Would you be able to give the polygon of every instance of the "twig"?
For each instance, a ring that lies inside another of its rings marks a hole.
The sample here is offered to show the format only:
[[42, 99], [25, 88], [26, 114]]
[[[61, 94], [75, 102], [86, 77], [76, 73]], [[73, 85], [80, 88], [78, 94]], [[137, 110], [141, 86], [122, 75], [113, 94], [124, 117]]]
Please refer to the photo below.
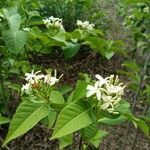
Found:
[[[82, 150], [82, 137], [80, 137], [79, 146], [79, 150]], [[81, 136], [81, 135], [80, 134], [80, 136]]]
[[[0, 63], [0, 90], [1, 90], [1, 94], [2, 94], [2, 100], [3, 100], [3, 103], [5, 105], [5, 108], [7, 108], [7, 103], [6, 103], [6, 95], [5, 95], [5, 89], [4, 89], [4, 80], [3, 80], [3, 75], [2, 75], [2, 67]], [[1, 63], [1, 62], [0, 62]]]

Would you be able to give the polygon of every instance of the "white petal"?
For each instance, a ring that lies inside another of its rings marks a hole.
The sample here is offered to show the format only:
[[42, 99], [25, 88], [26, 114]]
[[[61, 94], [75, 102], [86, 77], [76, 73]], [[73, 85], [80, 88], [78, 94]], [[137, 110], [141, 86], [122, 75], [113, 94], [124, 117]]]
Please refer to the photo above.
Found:
[[102, 81], [100, 80], [104, 80], [104, 78], [98, 74], [96, 74], [95, 76], [98, 80]]
[[101, 93], [98, 89], [96, 93], [97, 100], [100, 100], [101, 98]]
[[95, 90], [95, 87], [91, 85], [89, 85], [85, 88], [88, 90]]
[[107, 96], [103, 94], [102, 96], [102, 100], [105, 102], [107, 102], [108, 101]]
[[108, 108], [109, 107], [109, 103], [103, 103], [101, 106], [102, 109], [104, 110]]
[[94, 93], [95, 95], [95, 91], [91, 90], [87, 92], [86, 96], [89, 97], [93, 95]]
[[97, 89], [99, 88], [99, 81], [95, 82], [94, 86], [96, 90]]

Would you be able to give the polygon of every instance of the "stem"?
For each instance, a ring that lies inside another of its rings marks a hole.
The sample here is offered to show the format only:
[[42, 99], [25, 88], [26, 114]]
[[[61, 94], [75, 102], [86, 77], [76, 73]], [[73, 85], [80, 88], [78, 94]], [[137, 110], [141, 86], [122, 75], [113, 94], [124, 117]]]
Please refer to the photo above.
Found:
[[[79, 146], [79, 150], [82, 150], [82, 137], [80, 137]], [[80, 134], [80, 136], [81, 136], [81, 135]]]
[[[143, 69], [141, 75], [141, 76], [139, 84], [138, 89], [135, 96], [133, 100], [133, 105], [132, 110], [135, 111], [136, 105], [137, 100], [138, 101], [140, 94], [142, 85], [144, 80], [144, 76], [146, 72], [148, 65], [148, 64], [150, 57], [150, 50], [146, 58]], [[125, 137], [125, 140], [121, 149], [121, 150], [125, 150], [126, 149], [126, 145], [128, 138], [129, 133], [130, 131], [130, 127], [128, 127]], [[137, 136], [134, 143], [135, 145], [136, 142]]]
[[27, 47], [25, 45], [25, 52], [29, 63], [31, 68], [32, 68], [32, 63], [30, 63], [30, 59], [29, 54], [27, 50]]
[[141, 75], [140, 82], [139, 83], [138, 90], [133, 101], [133, 111], [134, 111], [136, 106], [136, 102], [139, 98], [141, 90], [142, 85], [144, 80], [144, 76], [146, 73], [148, 65], [150, 58], [150, 50], [146, 58], [143, 69]]
[[2, 65], [0, 63], [0, 92], [1, 90], [3, 105], [4, 103], [5, 107], [7, 107], [6, 98], [5, 92], [4, 83], [2, 72]]

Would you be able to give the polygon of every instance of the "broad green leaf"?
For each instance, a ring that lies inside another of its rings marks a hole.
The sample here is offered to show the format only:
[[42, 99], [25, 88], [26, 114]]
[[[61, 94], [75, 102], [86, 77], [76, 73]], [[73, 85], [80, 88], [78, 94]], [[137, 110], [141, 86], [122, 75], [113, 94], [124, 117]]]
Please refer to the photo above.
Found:
[[112, 119], [108, 118], [105, 117], [98, 120], [98, 122], [103, 124], [110, 125], [117, 125], [127, 120], [127, 118], [125, 116], [121, 115], [117, 118]]
[[[48, 37], [48, 42], [47, 40], [45, 36], [41, 36], [39, 37], [40, 39], [45, 45], [50, 46], [66, 46], [66, 42], [62, 40], [60, 39], [62, 38], [52, 37]], [[46, 39], [46, 41], [44, 40]]]
[[50, 94], [50, 99], [49, 100], [51, 103], [62, 104], [64, 103], [64, 100], [63, 96], [60, 92], [56, 91], [52, 91]]
[[62, 85], [58, 90], [64, 95], [65, 95], [71, 91], [72, 91], [73, 87], [68, 85]]
[[146, 123], [146, 122], [141, 119], [139, 119], [135, 117], [130, 113], [132, 112], [124, 113], [122, 111], [122, 115], [123, 113], [125, 117], [126, 116], [128, 120], [133, 121], [131, 122], [135, 122], [133, 123], [137, 125], [136, 126], [140, 128], [145, 134], [146, 135], [150, 138], [149, 132], [150, 128]]
[[149, 138], [149, 129], [150, 129], [146, 123], [146, 122], [141, 119], [134, 117], [130, 110], [129, 109], [129, 103], [125, 101], [122, 101], [122, 104], [118, 105], [120, 106], [116, 108], [115, 111], [116, 111], [123, 115], [127, 118], [127, 120], [134, 122], [134, 125], [135, 123], [137, 127], [138, 126]]
[[47, 103], [34, 103], [30, 101], [24, 101], [19, 105], [15, 114], [13, 117], [9, 127], [9, 130], [6, 138], [3, 144], [4, 147], [9, 141], [10, 141], [25, 133], [38, 123], [38, 122], [46, 116], [47, 116], [48, 112], [48, 108], [46, 107]]
[[63, 149], [69, 145], [73, 142], [73, 138], [72, 140], [73, 136], [74, 135], [70, 134], [68, 135], [67, 135], [63, 137], [59, 138], [60, 142], [59, 145], [59, 149]]
[[0, 125], [10, 123], [12, 121], [8, 118], [3, 116], [0, 116]]
[[106, 136], [108, 133], [107, 132], [103, 130], [99, 130], [95, 136], [95, 137], [90, 140], [91, 144], [92, 143], [97, 149], [99, 145], [102, 141], [102, 138]]
[[67, 43], [67, 46], [63, 48], [63, 52], [66, 59], [71, 58], [76, 55], [80, 48], [80, 44]]
[[58, 117], [56, 123], [52, 137], [52, 139], [59, 138], [79, 130], [89, 125], [93, 122], [88, 113], [89, 113], [90, 110], [92, 106], [91, 107], [87, 101], [79, 100], [81, 101], [77, 101], [73, 102], [65, 107], [61, 112]]
[[76, 86], [75, 90], [72, 92], [71, 96], [69, 96], [68, 102], [75, 101], [85, 97], [86, 95], [87, 90], [86, 89], [88, 83], [84, 81], [80, 80], [78, 80]]
[[21, 22], [21, 17], [17, 12], [17, 8], [15, 7], [14, 7], [7, 9], [3, 9], [4, 16], [5, 16], [8, 22], [9, 28], [12, 30], [18, 30], [20, 26]]
[[8, 18], [8, 22], [10, 29], [15, 30], [15, 31], [19, 29], [21, 22], [21, 16], [18, 14], [14, 14], [16, 15], [11, 16]]
[[129, 111], [130, 104], [125, 100], [122, 99], [119, 104], [119, 106], [115, 108], [115, 111], [118, 112], [124, 112], [124, 113]]
[[96, 124], [92, 124], [87, 127], [82, 129], [81, 132], [81, 133], [83, 140], [88, 141], [94, 137], [98, 131], [98, 125]]
[[21, 49], [22, 51], [24, 44], [25, 46], [26, 40], [26, 36], [25, 32], [20, 30], [16, 31], [12, 30], [5, 30], [3, 31], [2, 32], [2, 37], [6, 45], [11, 53], [17, 53], [21, 52]]
[[47, 126], [49, 128], [51, 128], [54, 124], [56, 120], [57, 114], [58, 113], [53, 110], [49, 109], [49, 112], [47, 116], [40, 121]]
[[66, 107], [67, 104], [65, 103], [61, 104], [55, 103], [51, 103], [50, 106], [51, 108], [59, 112], [62, 111], [63, 108]]
[[43, 24], [42, 17], [37, 15], [33, 16], [31, 16], [28, 21], [28, 25], [31, 26], [35, 25], [39, 25]]
[[122, 66], [125, 67], [126, 67], [131, 70], [135, 72], [135, 71], [138, 72], [139, 72], [140, 68], [139, 67], [135, 61], [127, 61], [123, 63]]
[[65, 36], [65, 32], [60, 32], [62, 33], [59, 33], [54, 36], [49, 36], [49, 40], [50, 40], [49, 44], [51, 45], [52, 44], [58, 44], [53, 46], [57, 46], [65, 46], [63, 47], [67, 46], [67, 44]]
[[86, 41], [82, 44], [88, 45], [93, 49], [94, 49], [103, 56], [105, 56], [106, 52], [108, 48], [108, 46], [107, 41], [101, 38], [93, 37], [88, 37], [83, 40]]

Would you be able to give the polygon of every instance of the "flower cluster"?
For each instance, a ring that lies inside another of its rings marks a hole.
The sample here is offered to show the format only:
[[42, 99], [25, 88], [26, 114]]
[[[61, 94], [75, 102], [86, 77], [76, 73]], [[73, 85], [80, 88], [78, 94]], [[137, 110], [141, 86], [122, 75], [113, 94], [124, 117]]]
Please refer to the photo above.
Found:
[[44, 24], [48, 27], [46, 28], [52, 27], [56, 28], [60, 28], [62, 25], [62, 19], [58, 18], [55, 18], [52, 16], [46, 19], [43, 19]]
[[87, 95], [85, 96], [89, 97], [93, 95], [96, 95], [96, 99], [99, 101], [100, 107], [102, 110], [106, 110], [110, 113], [112, 113], [113, 112], [115, 107], [117, 107], [121, 99], [121, 97], [124, 93], [124, 90], [125, 86], [123, 86], [123, 83], [119, 83], [119, 81], [118, 76], [111, 75], [108, 77], [104, 78], [97, 74], [96, 75], [97, 80], [94, 85], [88, 85], [86, 89], [87, 89]]
[[81, 28], [82, 29], [89, 30], [93, 30], [94, 28], [94, 24], [90, 24], [89, 21], [85, 21], [83, 22], [79, 20], [77, 20], [77, 26]]
[[40, 82], [44, 82], [42, 83], [47, 84], [51, 86], [52, 86], [59, 81], [59, 79], [64, 75], [62, 74], [59, 78], [55, 77], [57, 76], [57, 72], [55, 69], [54, 74], [54, 76], [50, 75], [52, 74], [46, 74], [48, 75], [41, 74], [41, 71], [38, 71], [34, 73], [34, 71], [33, 69], [31, 73], [25, 73], [25, 79], [27, 82], [26, 84], [22, 86], [21, 90], [23, 93], [23, 91], [27, 94], [29, 94], [32, 90], [32, 88], [37, 87], [38, 87]]

